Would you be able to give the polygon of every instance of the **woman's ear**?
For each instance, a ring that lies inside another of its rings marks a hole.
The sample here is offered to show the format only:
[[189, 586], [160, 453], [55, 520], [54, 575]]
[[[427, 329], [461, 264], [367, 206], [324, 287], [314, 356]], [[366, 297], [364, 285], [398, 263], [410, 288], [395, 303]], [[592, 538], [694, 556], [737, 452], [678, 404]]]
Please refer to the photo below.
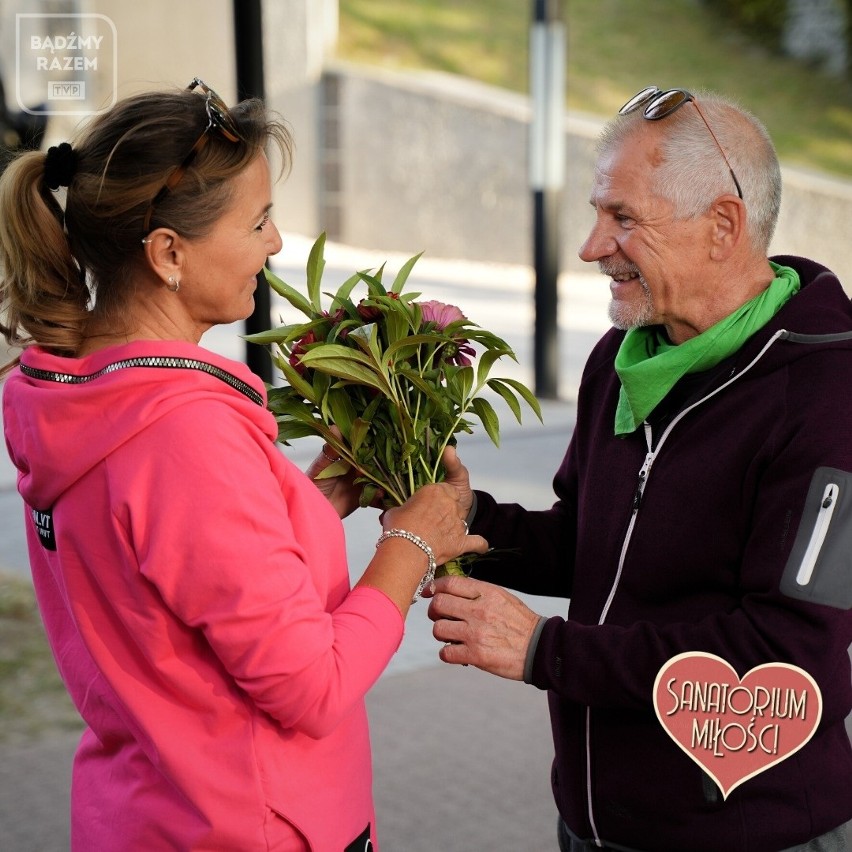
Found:
[[158, 228], [148, 234], [147, 238], [143, 241], [145, 254], [149, 265], [154, 274], [164, 282], [168, 282], [170, 278], [174, 280], [179, 278], [184, 259], [183, 240], [175, 231], [165, 228]]
[[715, 260], [720, 261], [727, 260], [733, 253], [740, 241], [745, 238], [746, 218], [746, 211], [743, 202], [738, 198], [732, 195], [725, 195], [716, 199], [711, 208], [713, 227], [711, 238], [711, 257]]

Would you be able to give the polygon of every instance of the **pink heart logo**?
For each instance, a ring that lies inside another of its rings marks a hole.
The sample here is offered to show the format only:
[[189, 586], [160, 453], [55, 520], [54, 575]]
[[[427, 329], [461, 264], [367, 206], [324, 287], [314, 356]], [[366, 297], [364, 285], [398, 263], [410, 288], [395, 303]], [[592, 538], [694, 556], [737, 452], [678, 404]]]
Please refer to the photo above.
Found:
[[719, 787], [725, 799], [740, 784], [787, 758], [803, 747], [813, 735], [822, 715], [822, 696], [812, 676], [800, 668], [782, 663], [769, 663], [752, 668], [741, 680], [727, 661], [711, 654], [692, 652], [673, 657], [660, 670], [654, 684], [653, 699], [657, 717], [669, 735], [685, 753], [703, 768]]

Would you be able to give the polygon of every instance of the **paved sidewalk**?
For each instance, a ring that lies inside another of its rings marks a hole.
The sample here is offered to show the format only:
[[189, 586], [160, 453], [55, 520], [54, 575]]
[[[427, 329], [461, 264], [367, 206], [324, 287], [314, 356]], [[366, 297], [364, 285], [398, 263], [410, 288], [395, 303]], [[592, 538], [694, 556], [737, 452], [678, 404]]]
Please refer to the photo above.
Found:
[[[375, 795], [382, 852], [540, 852], [555, 851], [555, 811], [547, 777], [552, 751], [544, 694], [521, 684], [494, 678], [479, 671], [441, 665], [384, 677], [368, 696], [375, 761]], [[29, 746], [0, 750], [0, 848], [6, 852], [63, 852], [68, 849], [68, 781], [77, 736], [67, 735]]]

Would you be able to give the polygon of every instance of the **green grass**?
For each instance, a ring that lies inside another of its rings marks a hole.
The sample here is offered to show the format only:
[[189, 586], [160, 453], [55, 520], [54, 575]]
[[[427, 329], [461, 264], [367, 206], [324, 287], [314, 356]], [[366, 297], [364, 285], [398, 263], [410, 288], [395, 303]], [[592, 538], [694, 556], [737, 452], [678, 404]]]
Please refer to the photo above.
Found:
[[0, 574], [0, 744], [15, 744], [32, 740], [51, 733], [81, 729], [82, 723], [60, 679], [47, 643], [30, 581]]
[[[735, 99], [759, 116], [770, 130], [782, 161], [852, 178], [852, 80], [828, 76], [802, 63], [773, 54], [733, 30], [697, 0], [565, 0], [567, 40], [567, 108], [608, 118], [631, 95], [647, 84], [720, 92]], [[499, 87], [524, 92], [528, 90], [528, 41], [532, 12], [530, 0], [340, 0], [339, 57], [350, 61], [400, 69], [432, 69], [468, 76]]]

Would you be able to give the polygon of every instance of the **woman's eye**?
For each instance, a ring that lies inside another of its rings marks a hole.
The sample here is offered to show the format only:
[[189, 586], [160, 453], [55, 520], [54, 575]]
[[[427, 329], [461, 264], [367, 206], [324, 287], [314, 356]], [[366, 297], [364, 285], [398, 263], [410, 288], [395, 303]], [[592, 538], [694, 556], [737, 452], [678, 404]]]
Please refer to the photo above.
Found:
[[268, 223], [270, 216], [268, 211], [259, 224], [256, 229], [258, 230], [262, 230], [264, 226]]

